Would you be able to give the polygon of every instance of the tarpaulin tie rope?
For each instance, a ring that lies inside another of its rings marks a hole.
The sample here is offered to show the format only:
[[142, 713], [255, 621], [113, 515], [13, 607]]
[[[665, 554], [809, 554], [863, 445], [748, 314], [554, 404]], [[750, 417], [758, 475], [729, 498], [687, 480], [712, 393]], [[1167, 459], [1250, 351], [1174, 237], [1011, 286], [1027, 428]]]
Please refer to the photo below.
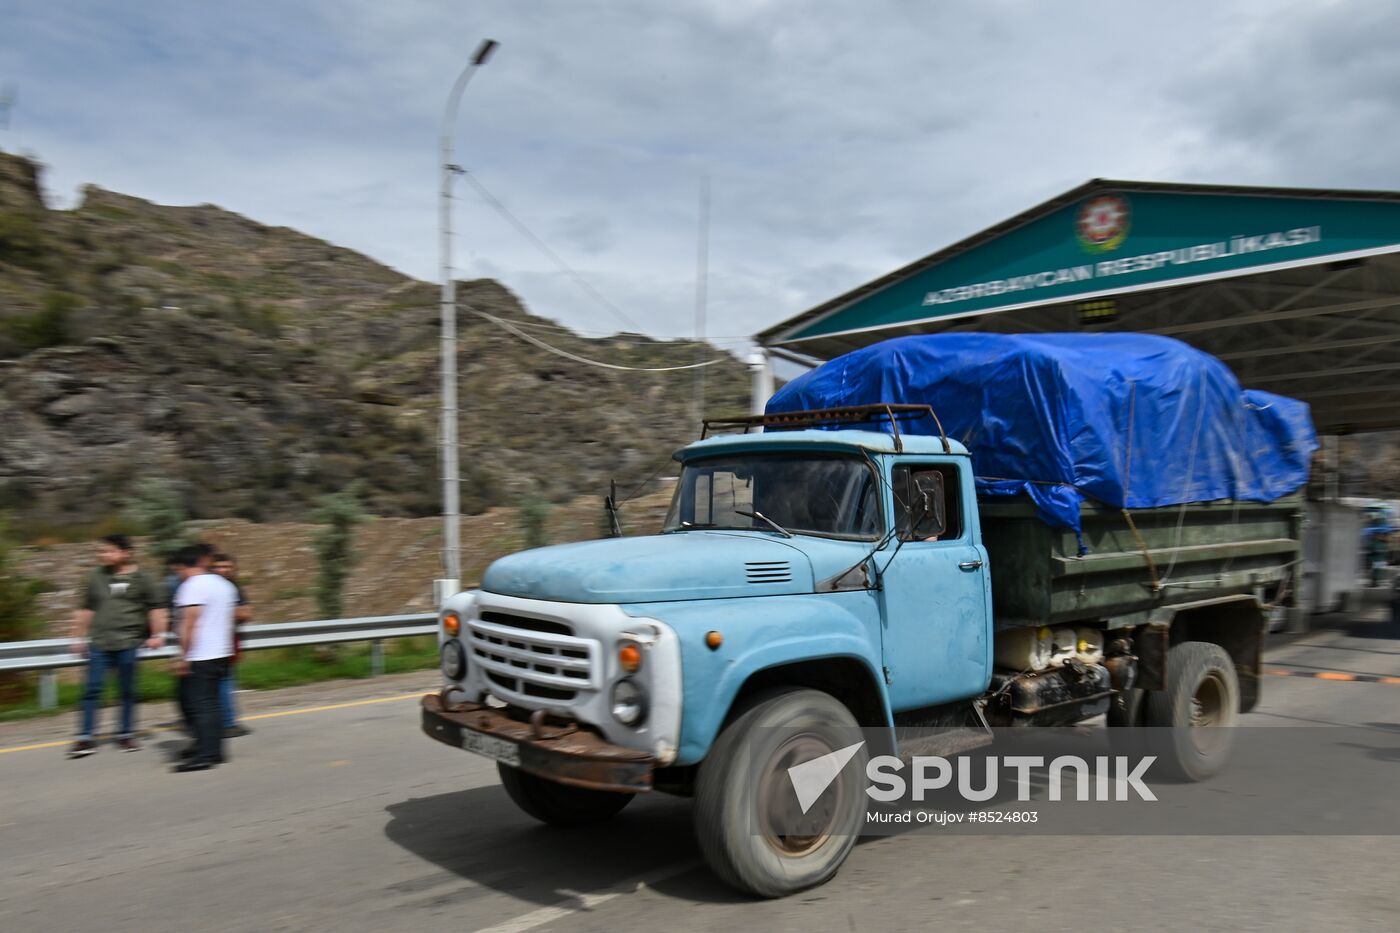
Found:
[[1146, 562], [1151, 580], [1151, 588], [1154, 593], [1160, 592], [1162, 585], [1159, 579], [1154, 561], [1146, 543], [1136, 526], [1130, 513], [1125, 507], [1122, 513]]
[[[1186, 473], [1186, 485], [1181, 497], [1182, 501], [1178, 511], [1175, 536], [1172, 547], [1172, 556], [1160, 584], [1165, 585], [1171, 578], [1177, 563], [1183, 534], [1185, 518], [1194, 490], [1194, 473], [1199, 440], [1205, 416], [1204, 371], [1198, 377], [1196, 407], [1198, 414], [1195, 428], [1193, 432]], [[1238, 500], [1236, 498], [1233, 524], [1238, 524]], [[1229, 568], [1229, 559], [1225, 566]]]
[[[1128, 421], [1126, 436], [1127, 449], [1124, 470], [1124, 483], [1123, 498], [1125, 503], [1129, 500], [1135, 415], [1136, 381], [1130, 382]], [[1155, 564], [1145, 540], [1139, 531], [1128, 510], [1125, 506], [1121, 511], [1147, 565], [1151, 582], [1152, 593], [1160, 593], [1162, 586]]]

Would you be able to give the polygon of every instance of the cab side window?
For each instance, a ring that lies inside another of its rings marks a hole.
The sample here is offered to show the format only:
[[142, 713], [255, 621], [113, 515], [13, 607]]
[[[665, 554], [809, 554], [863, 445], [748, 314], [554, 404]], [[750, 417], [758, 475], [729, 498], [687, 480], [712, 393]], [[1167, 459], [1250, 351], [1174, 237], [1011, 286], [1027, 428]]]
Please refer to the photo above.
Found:
[[924, 465], [914, 464], [899, 464], [892, 471], [892, 485], [894, 494], [896, 527], [899, 538], [906, 541], [945, 541], [961, 538], [963, 531], [958, 467], [951, 464]]

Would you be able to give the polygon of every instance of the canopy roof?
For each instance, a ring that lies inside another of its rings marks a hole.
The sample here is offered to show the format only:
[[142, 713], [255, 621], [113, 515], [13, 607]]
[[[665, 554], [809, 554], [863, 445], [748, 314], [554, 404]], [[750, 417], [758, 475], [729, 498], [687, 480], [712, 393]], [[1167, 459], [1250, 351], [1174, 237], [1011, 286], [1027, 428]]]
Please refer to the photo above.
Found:
[[1224, 360], [1245, 385], [1299, 398], [1310, 404], [1320, 433], [1343, 433], [1400, 427], [1400, 192], [1187, 185], [1097, 179], [768, 329], [757, 336], [762, 345], [825, 360], [897, 335], [959, 331], [1022, 333], [1127, 331], [1174, 336]]

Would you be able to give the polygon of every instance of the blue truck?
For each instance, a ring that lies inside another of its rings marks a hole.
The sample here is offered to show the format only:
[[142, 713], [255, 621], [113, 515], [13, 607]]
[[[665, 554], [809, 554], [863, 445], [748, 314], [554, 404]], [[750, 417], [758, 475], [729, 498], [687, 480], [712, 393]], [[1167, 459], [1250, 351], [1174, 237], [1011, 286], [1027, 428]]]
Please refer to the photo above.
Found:
[[[440, 742], [497, 760], [504, 789], [523, 811], [548, 824], [575, 824], [609, 818], [640, 793], [665, 792], [694, 797], [694, 828], [707, 862], [720, 877], [742, 891], [773, 898], [821, 883], [833, 876], [851, 851], [863, 814], [862, 797], [839, 777], [793, 832], [790, 796], [775, 793], [792, 765], [835, 751], [854, 727], [882, 730], [895, 749], [899, 727], [907, 724], [1065, 725], [1104, 715], [1110, 728], [1145, 724], [1171, 729], [1164, 765], [1186, 779], [1208, 778], [1228, 759], [1228, 726], [1258, 702], [1265, 605], [1284, 596], [1299, 546], [1302, 499], [1194, 503], [1131, 512], [1084, 501], [1074, 530], [1048, 524], [1026, 497], [990, 497], [978, 491], [967, 447], [938, 433], [900, 433], [905, 418], [935, 418], [927, 406], [875, 404], [732, 419], [676, 453], [681, 469], [669, 514], [659, 534], [559, 545], [512, 554], [489, 566], [479, 589], [452, 597], [441, 613], [442, 690], [422, 700], [422, 729]], [[801, 740], [784, 740], [778, 727], [800, 727]]]

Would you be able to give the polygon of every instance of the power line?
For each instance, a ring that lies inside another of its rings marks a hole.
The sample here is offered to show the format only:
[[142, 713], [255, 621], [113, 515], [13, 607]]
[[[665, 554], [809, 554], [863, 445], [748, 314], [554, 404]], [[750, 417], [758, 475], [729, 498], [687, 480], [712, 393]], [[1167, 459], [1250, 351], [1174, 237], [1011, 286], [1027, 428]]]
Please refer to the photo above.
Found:
[[462, 169], [461, 174], [476, 190], [480, 196], [543, 254], [574, 280], [576, 284], [596, 302], [626, 324], [632, 330], [640, 333], [643, 329], [624, 312], [604, 296], [535, 234], [501, 202], [468, 170]]
[[666, 367], [636, 367], [613, 364], [586, 358], [555, 347], [516, 327], [513, 323], [468, 306], [465, 308], [537, 347], [553, 354], [584, 364], [612, 370], [639, 372], [668, 372], [697, 369], [723, 362], [724, 357], [719, 357], [706, 361], [686, 365]]
[[[621, 320], [636, 335], [656, 341], [690, 341], [685, 337], [647, 334], [639, 325], [563, 259], [517, 217], [468, 170], [462, 169], [457, 173], [467, 180], [483, 199], [545, 256], [571, 278], [590, 298]], [[598, 331], [575, 330], [561, 325], [544, 322], [532, 323], [527, 326], [542, 328], [551, 327], [574, 336], [586, 335], [625, 340], [623, 335]], [[752, 342], [752, 335], [709, 335], [696, 343], [737, 342]]]
[[706, 336], [702, 342], [690, 337], [640, 334], [611, 331], [593, 331], [573, 328], [553, 321], [543, 320], [530, 321], [512, 321], [517, 326], [555, 332], [566, 336], [589, 339], [605, 339], [615, 342], [641, 343], [652, 344], [675, 343], [686, 345], [720, 342], [752, 342], [752, 335], [736, 335]]

